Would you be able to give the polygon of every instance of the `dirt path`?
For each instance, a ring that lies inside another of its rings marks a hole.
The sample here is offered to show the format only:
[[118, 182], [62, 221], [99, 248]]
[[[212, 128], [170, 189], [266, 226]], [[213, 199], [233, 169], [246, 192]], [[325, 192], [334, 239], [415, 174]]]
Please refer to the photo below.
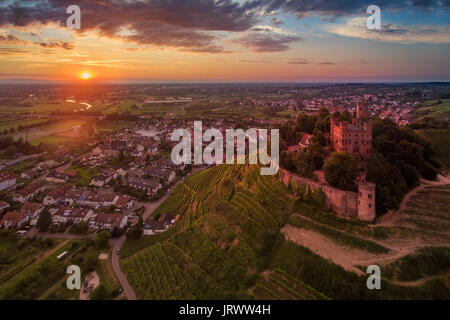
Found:
[[281, 230], [281, 232], [287, 239], [307, 248], [315, 253], [332, 262], [341, 266], [348, 271], [352, 271], [358, 274], [363, 274], [363, 272], [354, 266], [355, 262], [361, 257], [367, 258], [373, 258], [373, 255], [360, 250], [343, 247], [337, 244], [331, 239], [319, 233], [309, 230], [299, 228], [286, 224]]

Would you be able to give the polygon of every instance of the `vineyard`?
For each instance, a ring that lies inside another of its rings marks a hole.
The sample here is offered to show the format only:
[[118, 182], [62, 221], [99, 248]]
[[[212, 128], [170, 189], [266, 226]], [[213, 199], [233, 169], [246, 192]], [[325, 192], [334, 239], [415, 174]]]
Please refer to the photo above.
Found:
[[446, 170], [450, 170], [450, 129], [448, 128], [446, 129], [429, 129], [421, 130], [420, 133], [428, 139], [433, 145], [438, 155], [441, 162]]
[[307, 290], [307, 286], [300, 286], [298, 282], [290, 280], [279, 272], [271, 272], [270, 279], [264, 280], [260, 273], [267, 267], [268, 260], [266, 255], [261, 254], [270, 249], [271, 237], [277, 233], [286, 220], [291, 207], [286, 190], [274, 177], [261, 176], [258, 168], [241, 165], [222, 165], [197, 173], [175, 188], [168, 199], [153, 213], [155, 217], [166, 211], [179, 216], [177, 224], [166, 236], [139, 251], [127, 253], [127, 257], [122, 263], [130, 281], [141, 299], [193, 299], [250, 298], [251, 293], [257, 297], [268, 288], [277, 287], [276, 292], [283, 291], [282, 298], [297, 299], [312, 299], [320, 296]]
[[[154, 218], [165, 212], [178, 216], [176, 224], [170, 230], [157, 235], [126, 242], [121, 253], [121, 265], [139, 299], [323, 299], [430, 298], [447, 296], [442, 280], [437, 280], [421, 287], [401, 287], [383, 282], [384, 290], [375, 292], [367, 290], [365, 277], [346, 270], [306, 248], [285, 239], [279, 230], [287, 223], [293, 219], [292, 212], [299, 212], [323, 223], [337, 224], [327, 215], [323, 214], [319, 217], [308, 211], [306, 202], [300, 208], [287, 188], [279, 182], [276, 176], [261, 176], [257, 166], [239, 165], [222, 165], [198, 172], [173, 189], [171, 194], [153, 213]], [[383, 247], [354, 238], [343, 238], [340, 232], [336, 234], [340, 241], [375, 252], [384, 251]], [[375, 237], [365, 226], [355, 222], [347, 223], [340, 221], [337, 225], [352, 234], [356, 229], [359, 233]], [[375, 238], [385, 238], [379, 235]]]

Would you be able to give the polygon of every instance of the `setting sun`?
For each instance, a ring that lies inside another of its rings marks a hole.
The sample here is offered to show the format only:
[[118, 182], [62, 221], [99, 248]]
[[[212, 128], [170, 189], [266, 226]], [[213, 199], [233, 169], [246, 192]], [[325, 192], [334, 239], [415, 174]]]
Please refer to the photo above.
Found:
[[91, 74], [87, 72], [83, 72], [85, 73], [82, 73], [81, 78], [83, 79], [87, 79], [91, 78]]

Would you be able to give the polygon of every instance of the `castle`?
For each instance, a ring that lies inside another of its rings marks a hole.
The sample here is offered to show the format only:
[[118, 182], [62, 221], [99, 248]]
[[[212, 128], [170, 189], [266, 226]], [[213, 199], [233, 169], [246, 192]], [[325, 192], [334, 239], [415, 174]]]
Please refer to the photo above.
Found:
[[[376, 216], [375, 196], [376, 186], [374, 183], [368, 182], [363, 178], [357, 183], [357, 192], [342, 190], [331, 186], [325, 183], [320, 183], [304, 177], [299, 176], [284, 169], [279, 169], [278, 177], [282, 183], [295, 192], [299, 191], [302, 184], [306, 185], [309, 189], [322, 189], [326, 196], [326, 203], [328, 208], [334, 211], [340, 216], [345, 218], [354, 217], [366, 221], [373, 221]], [[331, 119], [330, 143], [333, 149], [339, 152], [346, 151], [358, 160], [359, 164], [364, 164], [370, 157], [372, 150], [372, 125], [368, 117], [368, 109], [366, 104], [358, 105], [357, 106], [357, 117], [350, 123], [346, 121], [339, 121], [336, 119]]]
[[339, 152], [346, 151], [359, 161], [363, 162], [367, 161], [370, 156], [372, 149], [372, 125], [368, 118], [368, 109], [366, 104], [357, 104], [357, 117], [350, 123], [346, 121], [340, 121], [335, 118], [331, 117], [330, 139], [330, 143], [333, 149]]

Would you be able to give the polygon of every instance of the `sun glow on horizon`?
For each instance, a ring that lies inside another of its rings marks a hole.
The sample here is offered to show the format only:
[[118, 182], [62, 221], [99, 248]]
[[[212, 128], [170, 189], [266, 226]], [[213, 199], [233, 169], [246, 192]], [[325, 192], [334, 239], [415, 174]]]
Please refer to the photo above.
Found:
[[89, 79], [93, 76], [88, 72], [84, 72], [81, 74], [81, 78], [85, 80]]

